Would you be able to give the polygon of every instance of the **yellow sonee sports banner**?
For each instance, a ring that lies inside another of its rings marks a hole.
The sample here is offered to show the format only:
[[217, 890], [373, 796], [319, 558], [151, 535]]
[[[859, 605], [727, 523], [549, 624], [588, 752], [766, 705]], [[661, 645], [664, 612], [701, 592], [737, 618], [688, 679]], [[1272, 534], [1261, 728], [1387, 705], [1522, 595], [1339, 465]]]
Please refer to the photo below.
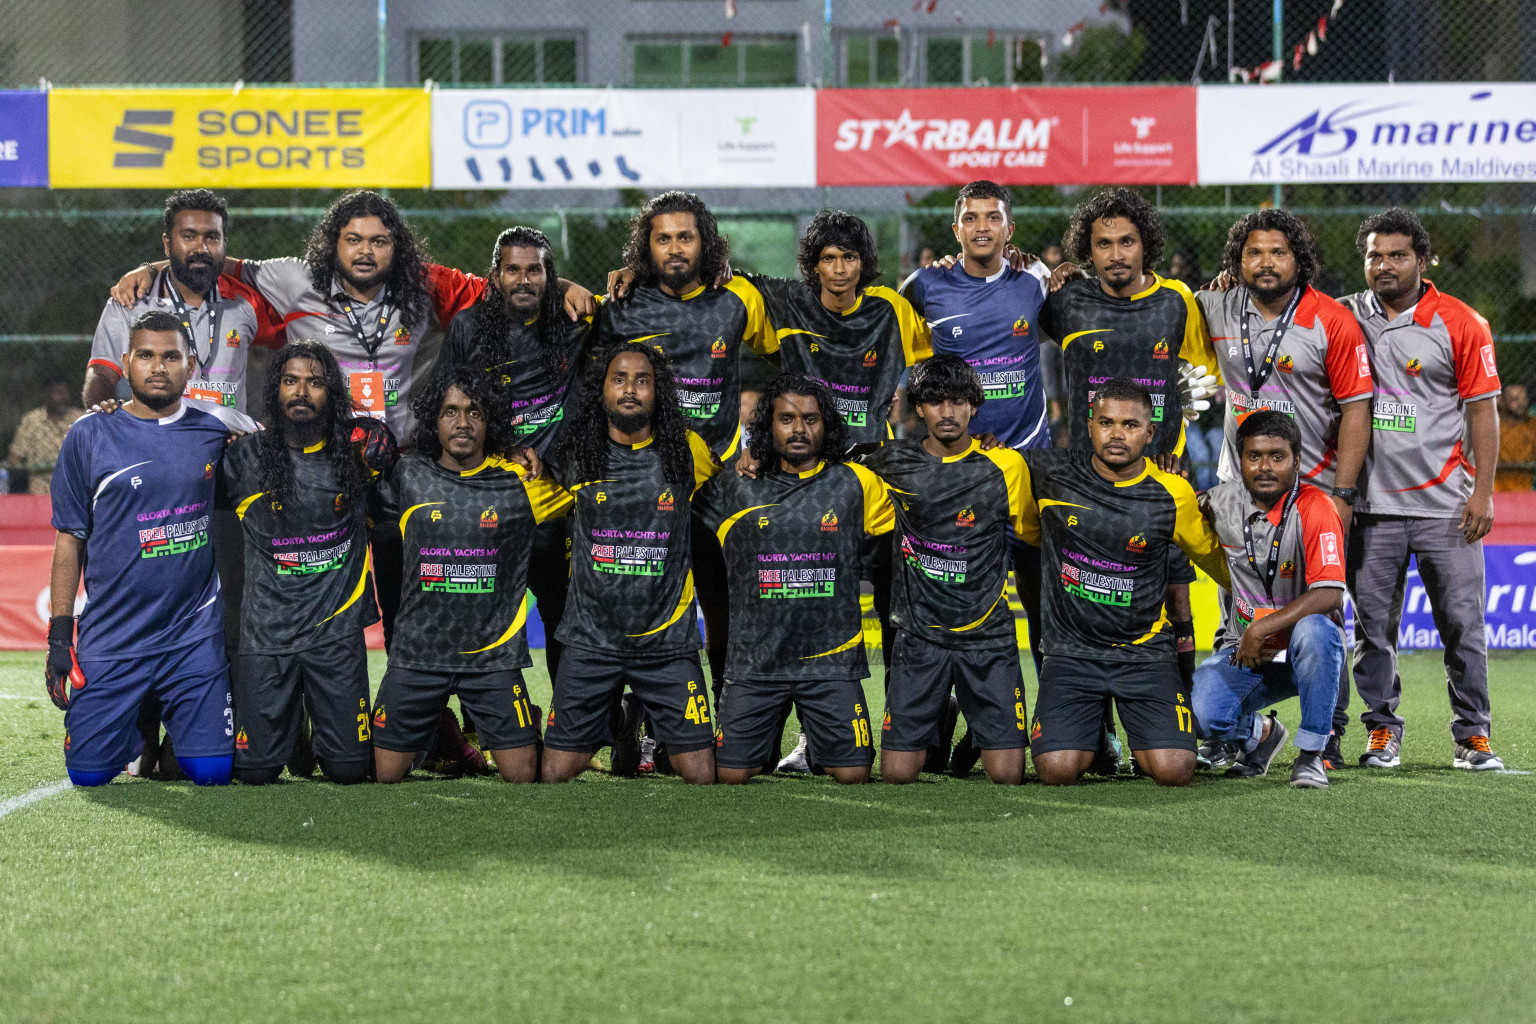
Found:
[[430, 96], [418, 89], [241, 89], [54, 89], [49, 96], [49, 145], [52, 188], [155, 187], [428, 187], [430, 180]]

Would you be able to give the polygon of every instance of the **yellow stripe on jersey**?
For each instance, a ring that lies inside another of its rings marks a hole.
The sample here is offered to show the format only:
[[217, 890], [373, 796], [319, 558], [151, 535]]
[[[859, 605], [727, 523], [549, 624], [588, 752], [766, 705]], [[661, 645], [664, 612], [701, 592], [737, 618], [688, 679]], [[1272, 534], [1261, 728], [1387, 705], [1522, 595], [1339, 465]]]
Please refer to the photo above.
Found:
[[540, 523], [566, 515], [574, 504], [575, 499], [572, 493], [561, 487], [546, 474], [534, 479], [523, 479], [525, 489], [536, 523]]
[[1194, 564], [1206, 572], [1222, 589], [1230, 589], [1230, 576], [1224, 553], [1217, 535], [1200, 511], [1192, 486], [1180, 476], [1164, 472], [1149, 464], [1148, 476], [1165, 488], [1173, 499], [1176, 509], [1174, 540], [1185, 552]]
[[[1025, 482], [1026, 471], [1022, 454], [1010, 448], [998, 447], [979, 452], [997, 466], [1004, 476], [1008, 503], [1008, 521], [1015, 535], [1028, 541], [1029, 526], [1023, 507], [1027, 502]], [[1034, 542], [1038, 544], [1038, 527], [1036, 529]]]
[[409, 507], [402, 515], [399, 523], [402, 539], [404, 539], [407, 522], [412, 514], [419, 509], [435, 505], [442, 505], [446, 502], [434, 502], [422, 503]]
[[258, 492], [240, 501], [235, 510], [238, 518], [242, 520], [251, 504], [267, 492]]
[[793, 335], [807, 335], [812, 337], [825, 339], [826, 336], [806, 329], [792, 328], [783, 328], [776, 331], [776, 337], [780, 340]]
[[858, 646], [863, 640], [862, 630], [847, 641], [838, 646], [826, 651], [811, 655], [801, 656], [800, 660], [809, 660], [838, 654], [852, 649]]
[[343, 605], [316, 625], [321, 625], [339, 615], [359, 600], [365, 591], [370, 578], [371, 560], [371, 549], [364, 545], [365, 559], [357, 584], [352, 593]]
[[[696, 433], [690, 430], [687, 435], [690, 451], [692, 456], [695, 482], [691, 494], [696, 492], [706, 482], [720, 472], [721, 465], [710, 450], [706, 442]], [[741, 431], [739, 424], [735, 435], [724, 456], [729, 457], [734, 451], [740, 441]]]
[[496, 641], [484, 647], [474, 650], [458, 652], [465, 655], [476, 654], [491, 650], [504, 644], [515, 636], [525, 623], [528, 604], [528, 595], [526, 589], [522, 601], [510, 626]]
[[1061, 506], [1075, 508], [1080, 508], [1086, 510], [1092, 510], [1089, 506], [1078, 504], [1056, 499], [1040, 499], [1037, 504], [1039, 509], [1055, 506]]
[[1067, 335], [1062, 339], [1061, 344], [1063, 350], [1076, 339], [1089, 335], [1100, 333], [1109, 333], [1113, 330], [1107, 327], [1103, 329], [1094, 329], [1075, 332]]
[[661, 625], [651, 630], [638, 634], [625, 634], [631, 638], [635, 638], [647, 636], [663, 631], [678, 621], [682, 616], [692, 605], [694, 597], [693, 577], [691, 569], [686, 576], [682, 596], [670, 617]]
[[1163, 285], [1179, 294], [1185, 305], [1185, 328], [1177, 357], [1194, 365], [1203, 365], [1220, 380], [1220, 370], [1209, 328], [1200, 304], [1188, 287], [1180, 281], [1169, 279], [1160, 279]]
[[869, 286], [864, 293], [870, 297], [884, 300], [892, 306], [896, 314], [900, 331], [903, 354], [906, 365], [911, 366], [932, 357], [931, 332], [926, 321], [920, 317], [907, 299], [894, 290], [884, 286]]
[[986, 622], [1000, 602], [1004, 601], [1006, 594], [1006, 576], [1004, 586], [998, 597], [983, 615], [972, 622], [962, 626], [950, 628], [937, 625], [931, 628], [948, 629], [949, 632], [962, 632], [974, 629]]
[[749, 507], [732, 515], [724, 521], [716, 532], [720, 545], [724, 547], [726, 536], [733, 526], [745, 516], [754, 511], [774, 507], [780, 503], [770, 503], [762, 505]]
[[724, 286], [741, 300], [747, 311], [747, 323], [741, 339], [760, 355], [770, 355], [778, 351], [779, 343], [768, 317], [764, 301], [759, 289], [744, 276], [735, 274]]
[[1159, 618], [1150, 631], [1133, 641], [1130, 645], [1140, 645], [1160, 634], [1166, 626], [1172, 624], [1166, 613], [1166, 603], [1160, 609]]
[[885, 482], [866, 467], [857, 463], [847, 463], [848, 468], [852, 470], [860, 482], [863, 493], [864, 503], [863, 527], [866, 534], [873, 536], [892, 532], [895, 523], [894, 510]]

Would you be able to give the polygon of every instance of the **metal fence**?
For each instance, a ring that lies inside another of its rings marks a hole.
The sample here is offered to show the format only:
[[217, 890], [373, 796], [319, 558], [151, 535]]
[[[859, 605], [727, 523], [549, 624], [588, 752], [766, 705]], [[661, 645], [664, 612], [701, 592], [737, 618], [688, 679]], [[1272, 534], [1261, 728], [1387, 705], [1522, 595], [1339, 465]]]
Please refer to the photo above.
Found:
[[[1272, 4], [1245, 0], [1060, 0], [1031, 4], [1002, 0], [563, 0], [203, 0], [194, 18], [171, 0], [0, 0], [0, 86], [263, 82], [473, 85], [486, 84], [708, 86], [814, 83], [859, 86], [1275, 79], [1289, 81], [1536, 80], [1536, 1], [1499, 0], [1285, 0], [1277, 28]], [[160, 258], [160, 192], [0, 190], [0, 250], [10, 257], [0, 297], [0, 454], [22, 413], [38, 404], [49, 378], [81, 381], [90, 336], [111, 281], [142, 260]], [[1423, 185], [1287, 186], [1279, 200], [1306, 216], [1322, 248], [1322, 289], [1338, 295], [1363, 286], [1353, 238], [1361, 218], [1389, 203], [1417, 208], [1435, 239], [1438, 285], [1475, 305], [1492, 323], [1505, 380], [1536, 379], [1536, 185]], [[559, 206], [534, 193], [394, 192], [439, 262], [483, 273], [496, 232], [513, 223], [534, 223], [555, 239], [562, 273], [595, 289], [615, 264], [637, 195], [609, 190]], [[884, 284], [897, 284], [925, 246], [948, 251], [951, 190], [835, 189], [705, 194], [719, 208], [738, 266], [791, 275], [795, 239], [814, 209], [833, 204], [863, 214], [878, 234]], [[1169, 247], [1191, 281], [1214, 274], [1226, 228], [1243, 212], [1276, 197], [1270, 187], [1177, 188], [1148, 189], [1168, 221]], [[232, 192], [231, 255], [295, 255], [333, 193], [313, 191]], [[1078, 190], [1016, 188], [1017, 243], [1036, 252], [1059, 240]]]

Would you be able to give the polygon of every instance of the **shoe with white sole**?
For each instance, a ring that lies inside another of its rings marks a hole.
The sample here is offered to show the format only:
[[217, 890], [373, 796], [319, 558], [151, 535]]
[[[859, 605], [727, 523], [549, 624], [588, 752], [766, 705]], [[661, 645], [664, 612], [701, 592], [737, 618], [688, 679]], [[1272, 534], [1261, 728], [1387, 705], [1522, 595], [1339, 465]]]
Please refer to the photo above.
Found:
[[779, 761], [776, 768], [776, 772], [798, 774], [810, 774], [810, 768], [808, 757], [808, 741], [805, 733], [801, 732], [796, 746], [790, 754]]
[[1400, 762], [1401, 736], [1387, 727], [1381, 727], [1370, 731], [1367, 750], [1360, 758], [1360, 764], [1365, 767], [1392, 768], [1399, 766]]
[[1475, 735], [1456, 744], [1453, 767], [1478, 771], [1501, 770], [1505, 767], [1503, 761], [1491, 751], [1488, 737]]

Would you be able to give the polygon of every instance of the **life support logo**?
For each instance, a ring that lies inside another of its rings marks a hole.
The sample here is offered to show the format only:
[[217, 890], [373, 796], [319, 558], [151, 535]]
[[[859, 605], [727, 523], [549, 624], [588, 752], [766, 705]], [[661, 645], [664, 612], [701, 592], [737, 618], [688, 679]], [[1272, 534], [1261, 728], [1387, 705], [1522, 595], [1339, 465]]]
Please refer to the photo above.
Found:
[[1279, 371], [1288, 375], [1293, 374], [1294, 370], [1294, 358], [1289, 354], [1285, 354], [1277, 361], [1276, 366]]
[[835, 510], [830, 509], [821, 517], [820, 526], [822, 532], [838, 532], [839, 521]]
[[480, 516], [479, 523], [480, 527], [484, 529], [489, 529], [496, 528], [499, 524], [499, 519], [496, 509], [492, 506], [484, 510]]
[[663, 491], [658, 497], [657, 506], [657, 511], [670, 511], [674, 509], [675, 503], [675, 497], [672, 491], [668, 488]]
[[1406, 371], [1410, 377], [1420, 377], [1422, 370], [1422, 364], [1420, 359], [1416, 358], [1411, 358], [1406, 365]]

